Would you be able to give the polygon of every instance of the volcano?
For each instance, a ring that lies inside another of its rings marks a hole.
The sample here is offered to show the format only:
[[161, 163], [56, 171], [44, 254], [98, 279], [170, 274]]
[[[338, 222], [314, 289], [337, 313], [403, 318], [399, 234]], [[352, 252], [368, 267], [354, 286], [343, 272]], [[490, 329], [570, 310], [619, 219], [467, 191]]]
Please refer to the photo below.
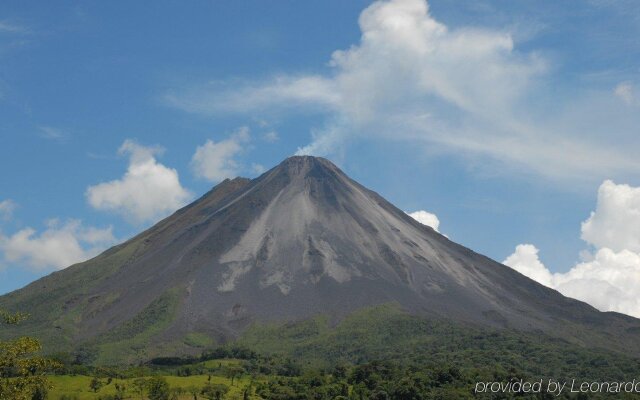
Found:
[[596, 345], [640, 355], [640, 321], [620, 314], [600, 312], [585, 303], [567, 298], [505, 266], [460, 245], [415, 220], [376, 193], [355, 182], [327, 159], [307, 156], [291, 157], [254, 180], [239, 178], [224, 181], [196, 201], [128, 241], [110, 249], [95, 258], [48, 275], [19, 290], [0, 297], [0, 308], [30, 312], [31, 318], [22, 325], [5, 332], [34, 334], [57, 349], [73, 349], [82, 346], [96, 346], [105, 351], [124, 347], [142, 357], [170, 353], [188, 353], [209, 344], [234, 340], [252, 325], [261, 323], [299, 321], [322, 314], [337, 322], [359, 309], [392, 302], [411, 315], [449, 320], [459, 323], [525, 331], [536, 331], [583, 344]]

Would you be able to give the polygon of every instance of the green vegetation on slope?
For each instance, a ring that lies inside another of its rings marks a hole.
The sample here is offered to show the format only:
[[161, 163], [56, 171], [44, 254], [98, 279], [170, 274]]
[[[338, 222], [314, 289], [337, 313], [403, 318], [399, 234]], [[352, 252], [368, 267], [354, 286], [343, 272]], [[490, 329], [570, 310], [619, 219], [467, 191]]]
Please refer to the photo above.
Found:
[[277, 354], [301, 361], [308, 366], [325, 367], [341, 363], [360, 364], [376, 360], [391, 360], [402, 364], [413, 363], [420, 365], [449, 365], [461, 368], [480, 368], [492, 366], [506, 370], [512, 368], [530, 376], [561, 378], [582, 377], [621, 379], [640, 376], [640, 366], [636, 359], [606, 350], [582, 347], [559, 339], [555, 339], [538, 332], [518, 332], [510, 330], [484, 328], [412, 316], [392, 305], [384, 305], [358, 311], [332, 328], [327, 318], [317, 318], [297, 323], [258, 325], [253, 326], [237, 343], [263, 354]]
[[0, 338], [9, 338], [18, 334], [40, 337], [46, 347], [61, 350], [70, 350], [76, 344], [76, 325], [85, 317], [99, 312], [117, 299], [119, 293], [110, 293], [103, 296], [88, 296], [92, 289], [109, 278], [134, 257], [141, 245], [141, 240], [136, 239], [113, 248], [93, 259], [53, 273], [17, 291], [0, 297], [0, 307], [13, 311], [28, 311], [31, 317], [19, 327], [6, 329], [0, 332]]
[[[159, 398], [179, 400], [213, 398], [236, 400], [249, 398], [275, 400], [362, 400], [397, 399], [401, 400], [487, 398], [473, 392], [475, 382], [506, 382], [544, 380], [624, 381], [640, 378], [640, 364], [637, 359], [618, 353], [584, 347], [537, 333], [485, 328], [411, 316], [391, 304], [361, 310], [334, 325], [329, 317], [321, 316], [305, 321], [254, 325], [236, 342], [203, 351], [199, 357], [176, 357], [169, 351], [143, 365], [123, 367], [120, 360], [131, 355], [133, 360], [150, 354], [141, 353], [147, 340], [151, 340], [171, 317], [180, 293], [176, 289], [150, 305], [141, 314], [105, 336], [101, 344], [91, 349], [100, 365], [111, 360], [120, 367], [103, 367], [79, 364], [77, 355], [60, 353], [55, 357], [66, 366], [60, 375], [50, 377], [54, 387], [49, 394], [49, 399], [102, 399], [155, 398], [154, 390], [164, 392]], [[498, 398], [548, 398], [543, 395], [528, 396], [519, 393], [506, 395]], [[209, 339], [199, 334], [192, 338], [202, 346]], [[602, 394], [581, 398], [606, 398], [611, 395]], [[565, 394], [557, 398], [575, 398]]]
[[150, 358], [148, 351], [149, 346], [153, 343], [154, 336], [162, 334], [163, 330], [172, 322], [180, 299], [180, 289], [171, 289], [166, 292], [133, 318], [120, 325], [115, 329], [102, 335], [94, 340], [96, 350], [96, 359], [92, 361], [98, 364], [111, 364], [130, 363], [137, 360]]

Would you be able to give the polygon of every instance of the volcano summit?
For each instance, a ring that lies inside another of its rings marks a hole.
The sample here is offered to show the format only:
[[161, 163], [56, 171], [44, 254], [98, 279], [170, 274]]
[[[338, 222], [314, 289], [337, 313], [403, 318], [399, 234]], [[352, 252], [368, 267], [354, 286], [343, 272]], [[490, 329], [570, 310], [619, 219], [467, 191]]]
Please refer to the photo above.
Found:
[[299, 321], [321, 314], [336, 322], [358, 309], [392, 302], [413, 315], [475, 325], [529, 331], [538, 331], [570, 341], [640, 354], [640, 321], [620, 314], [600, 312], [585, 303], [567, 298], [492, 260], [455, 243], [404, 213], [374, 192], [353, 181], [327, 159], [303, 156], [289, 158], [254, 180], [239, 178], [222, 182], [199, 199], [135, 237], [90, 260], [52, 274], [0, 298], [0, 308], [28, 311], [33, 317], [16, 329], [42, 337], [46, 343], [66, 350], [88, 345], [109, 349], [125, 346], [141, 358], [169, 352], [177, 354], [197, 351], [194, 342], [217, 343], [239, 337], [251, 325], [267, 322]]

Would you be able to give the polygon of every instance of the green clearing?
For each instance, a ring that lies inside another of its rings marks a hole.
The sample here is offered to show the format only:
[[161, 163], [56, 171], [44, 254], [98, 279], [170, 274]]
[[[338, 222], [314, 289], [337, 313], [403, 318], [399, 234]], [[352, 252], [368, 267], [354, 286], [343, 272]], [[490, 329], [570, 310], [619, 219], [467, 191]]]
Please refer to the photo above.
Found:
[[[49, 400], [68, 399], [89, 400], [108, 399], [117, 394], [116, 385], [125, 386], [125, 399], [141, 399], [140, 395], [136, 392], [134, 382], [136, 378], [120, 379], [114, 378], [107, 385], [108, 378], [100, 378], [104, 385], [95, 393], [90, 388], [90, 384], [93, 378], [89, 376], [77, 375], [50, 376], [50, 380], [54, 387], [49, 392]], [[247, 376], [235, 379], [232, 386], [230, 378], [212, 375], [209, 381], [209, 375], [196, 375], [185, 377], [166, 375], [158, 375], [164, 377], [170, 386], [171, 392], [176, 394], [176, 398], [180, 400], [186, 399], [193, 400], [192, 390], [196, 392], [199, 399], [205, 399], [198, 393], [207, 383], [216, 384], [223, 384], [229, 387], [229, 391], [225, 397], [227, 399], [242, 399], [243, 392], [250, 384], [251, 378]], [[145, 390], [142, 398], [147, 399], [148, 397]]]

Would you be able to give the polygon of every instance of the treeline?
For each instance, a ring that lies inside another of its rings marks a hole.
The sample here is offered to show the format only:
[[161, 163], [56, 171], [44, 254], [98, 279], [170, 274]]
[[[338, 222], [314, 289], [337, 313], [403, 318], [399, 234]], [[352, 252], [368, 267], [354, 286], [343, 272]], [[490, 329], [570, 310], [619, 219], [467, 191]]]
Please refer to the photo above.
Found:
[[[240, 399], [291, 400], [386, 400], [475, 399], [482, 398], [505, 399], [589, 399], [612, 398], [606, 394], [574, 395], [567, 393], [557, 396], [549, 393], [529, 394], [521, 392], [488, 395], [474, 392], [475, 382], [482, 381], [514, 382], [535, 379], [514, 368], [505, 369], [499, 366], [465, 369], [450, 365], [409, 365], [388, 361], [374, 361], [359, 365], [337, 365], [327, 368], [302, 368], [299, 374], [293, 376], [263, 375], [251, 370], [251, 361], [262, 362], [265, 358], [258, 357], [241, 362], [236, 380], [229, 384], [213, 383], [210, 378], [204, 385], [186, 387], [171, 387], [163, 376], [133, 379], [127, 389], [121, 384], [119, 393], [99, 396], [103, 400], [121, 400], [133, 395], [147, 397], [153, 400], [167, 400], [184, 398], [222, 400]], [[637, 398], [630, 395], [619, 395], [615, 398]], [[108, 380], [106, 384], [119, 385]], [[233, 395], [229, 389], [236, 387]], [[99, 384], [96, 391], [100, 390]]]
[[217, 359], [237, 359], [244, 360], [259, 359], [260, 357], [256, 352], [245, 347], [237, 346], [222, 346], [214, 349], [205, 351], [198, 357], [189, 356], [181, 357], [159, 357], [153, 358], [147, 363], [148, 365], [165, 366], [175, 366], [191, 364]]
[[222, 346], [202, 352], [200, 356], [166, 357], [153, 358], [146, 362], [133, 366], [96, 366], [79, 363], [75, 354], [70, 353], [53, 353], [48, 357], [55, 361], [60, 367], [54, 371], [59, 375], [83, 375], [106, 379], [125, 379], [162, 374], [185, 377], [187, 376], [217, 374], [221, 376], [227, 376], [229, 367], [221, 365], [217, 366], [204, 366], [205, 362], [215, 360], [242, 360], [242, 372], [253, 375], [274, 375], [288, 377], [299, 376], [302, 372], [302, 365], [286, 356], [280, 355], [264, 355], [242, 346], [231, 345]]
[[254, 376], [277, 376], [288, 377], [301, 376], [303, 369], [302, 364], [282, 355], [263, 355], [245, 347], [237, 346], [225, 346], [204, 352], [198, 357], [165, 357], [155, 358], [146, 363], [147, 367], [154, 370], [166, 372], [176, 376], [187, 376], [211, 374], [218, 374], [229, 377], [229, 367], [221, 364], [217, 366], [203, 366], [207, 361], [228, 359], [241, 360], [242, 372]]

